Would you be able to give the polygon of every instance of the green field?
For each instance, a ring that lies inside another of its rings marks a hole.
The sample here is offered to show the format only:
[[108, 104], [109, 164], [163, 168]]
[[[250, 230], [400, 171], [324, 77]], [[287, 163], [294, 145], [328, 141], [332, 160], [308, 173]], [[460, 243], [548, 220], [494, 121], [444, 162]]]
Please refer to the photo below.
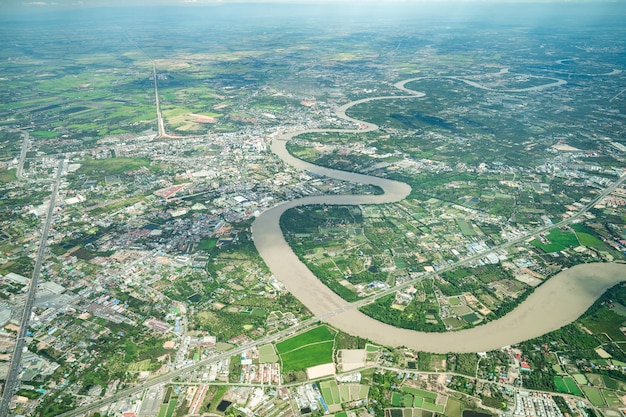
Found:
[[150, 365], [151, 361], [150, 359], [147, 359], [142, 361], [129, 364], [128, 368], [128, 372], [137, 372], [146, 371], [150, 369]]
[[608, 248], [607, 244], [593, 235], [593, 231], [582, 224], [575, 224], [571, 226], [573, 230], [575, 230], [578, 239], [581, 245], [598, 249], [602, 250], [606, 250]]
[[462, 415], [461, 405], [461, 401], [458, 400], [450, 397], [447, 401], [445, 409], [445, 415], [449, 417], [461, 417]]
[[620, 399], [619, 395], [616, 392], [612, 391], [602, 390], [602, 395], [603, 395], [606, 402], [609, 407], [623, 407], [623, 404], [624, 405]]
[[399, 407], [401, 407], [403, 403], [403, 395], [400, 393], [394, 392], [392, 395], [391, 402], [392, 406]]
[[279, 358], [274, 349], [274, 346], [271, 344], [267, 344], [259, 347], [259, 363], [274, 363], [279, 361]]
[[304, 370], [309, 367], [332, 362], [332, 356], [334, 344], [334, 334], [325, 326], [321, 326], [276, 344], [276, 349], [281, 357], [283, 370], [285, 372]]
[[341, 398], [338, 386], [335, 380], [328, 381], [324, 381], [320, 383], [320, 388], [323, 397], [327, 404], [328, 405], [336, 405], [341, 404]]
[[570, 377], [565, 377], [555, 376], [554, 381], [557, 391], [563, 393], [568, 393], [574, 395], [581, 396], [582, 393], [576, 384], [575, 380]]
[[133, 171], [143, 167], [148, 167], [150, 163], [149, 159], [139, 158], [109, 158], [107, 159], [88, 159], [80, 161], [81, 166], [78, 172], [89, 175], [94, 175], [101, 177], [111, 175], [121, 174], [128, 171]]
[[9, 182], [14, 181], [17, 179], [16, 174], [16, 170], [14, 169], [8, 170], [3, 168], [1, 169], [0, 170], [0, 183], [5, 183]]
[[433, 400], [437, 398], [437, 393], [422, 390], [410, 387], [402, 387], [402, 391], [408, 393], [425, 398], [429, 398], [433, 399]]
[[325, 326], [320, 326], [303, 333], [295, 336], [282, 342], [276, 344], [276, 349], [280, 355], [281, 354], [289, 352], [309, 344], [317, 342], [329, 341], [334, 340], [335, 335]]
[[168, 404], [165, 404], [161, 405], [159, 412], [157, 416], [158, 417], [172, 417], [176, 406], [177, 405], [177, 401], [176, 399], [172, 399]]
[[530, 243], [534, 246], [543, 250], [544, 252], [549, 253], [557, 252], [568, 248], [569, 247], [574, 247], [579, 246], [578, 240], [575, 234], [570, 232], [565, 232], [557, 228], [552, 230], [551, 230], [549, 234], [545, 236], [545, 239], [549, 241], [549, 243], [543, 243], [538, 240], [534, 240]]
[[586, 377], [582, 374], [574, 374], [572, 375], [577, 383], [581, 385], [586, 385], [588, 382]]
[[606, 406], [602, 395], [599, 389], [594, 387], [588, 386], [583, 386], [582, 389], [585, 395], [593, 405], [598, 407], [602, 407]]
[[304, 370], [307, 368], [323, 364], [333, 362], [332, 356], [334, 344], [333, 340], [324, 342], [321, 342], [304, 346], [280, 355], [282, 362], [283, 371], [286, 372]]

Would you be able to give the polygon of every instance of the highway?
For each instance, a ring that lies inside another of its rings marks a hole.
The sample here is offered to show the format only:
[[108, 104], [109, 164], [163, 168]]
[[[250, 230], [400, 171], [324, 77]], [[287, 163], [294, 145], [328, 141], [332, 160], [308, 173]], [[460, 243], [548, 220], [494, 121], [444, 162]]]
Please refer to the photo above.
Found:
[[12, 397], [17, 385], [17, 381], [21, 368], [21, 359], [25, 344], [25, 338], [29, 325], [31, 314], [37, 291], [39, 275], [46, 256], [48, 234], [52, 223], [59, 188], [63, 172], [63, 167], [64, 161], [61, 159], [58, 164], [56, 176], [53, 187], [46, 219], [43, 227], [36, 260], [22, 317], [21, 324], [17, 337], [9, 368], [5, 385], [0, 404], [0, 416], [7, 416]]

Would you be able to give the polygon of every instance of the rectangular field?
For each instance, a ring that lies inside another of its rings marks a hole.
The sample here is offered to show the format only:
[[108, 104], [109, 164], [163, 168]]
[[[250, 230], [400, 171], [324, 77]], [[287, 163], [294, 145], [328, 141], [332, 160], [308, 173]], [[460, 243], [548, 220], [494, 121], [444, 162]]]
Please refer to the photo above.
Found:
[[574, 395], [581, 396], [582, 394], [581, 390], [580, 390], [576, 384], [575, 380], [571, 377], [564, 377], [563, 380], [565, 383], [568, 389], [569, 393], [570, 393]]
[[422, 390], [410, 387], [402, 387], [402, 391], [408, 393], [425, 398], [437, 399], [437, 393]]
[[259, 347], [259, 363], [274, 363], [279, 361], [279, 358], [272, 344], [267, 344]]
[[392, 406], [399, 407], [401, 407], [403, 402], [403, 398], [402, 394], [395, 392], [392, 395], [391, 402]]
[[599, 389], [594, 387], [587, 386], [583, 386], [582, 389], [589, 400], [594, 406], [598, 407], [602, 407], [606, 406], [602, 395]]
[[602, 393], [606, 402], [609, 407], [623, 407], [624, 404], [622, 402], [618, 394], [613, 391], [601, 390]]
[[276, 344], [276, 349], [280, 355], [281, 354], [294, 350], [312, 343], [324, 341], [333, 341], [335, 335], [325, 326], [320, 326], [281, 342]]
[[322, 342], [305, 346], [299, 348], [280, 355], [284, 372], [303, 370], [307, 368], [327, 363], [333, 362], [332, 355], [334, 343], [333, 339], [328, 341]]
[[320, 383], [320, 388], [323, 397], [326, 402], [328, 406], [341, 404], [341, 398], [338, 387], [337, 383], [333, 380], [329, 381], [324, 381]]

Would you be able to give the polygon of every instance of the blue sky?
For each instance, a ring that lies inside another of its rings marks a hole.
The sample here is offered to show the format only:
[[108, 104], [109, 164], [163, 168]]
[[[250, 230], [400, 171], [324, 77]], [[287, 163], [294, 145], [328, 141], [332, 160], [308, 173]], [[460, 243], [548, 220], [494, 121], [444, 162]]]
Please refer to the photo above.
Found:
[[570, 0], [1, 0], [0, 2], [6, 6], [47, 7], [63, 7], [126, 6], [131, 5], [135, 6], [148, 5], [214, 5], [234, 3], [289, 3], [293, 4], [348, 3], [360, 4], [365, 3], [370, 3], [378, 5], [383, 5], [387, 3], [400, 3], [413, 4], [421, 2], [438, 3], [443, 3], [453, 1], [468, 3], [475, 2], [484, 2], [488, 1], [496, 3], [529, 2], [539, 2], [543, 3], [556, 2], [595, 2], [592, 0], [588, 1]]

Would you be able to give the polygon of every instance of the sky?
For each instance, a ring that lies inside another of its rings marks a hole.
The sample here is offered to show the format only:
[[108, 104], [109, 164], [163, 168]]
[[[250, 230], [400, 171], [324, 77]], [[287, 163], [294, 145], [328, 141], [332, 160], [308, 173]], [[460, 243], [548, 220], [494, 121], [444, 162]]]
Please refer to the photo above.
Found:
[[[424, 2], [435, 3], [443, 3], [452, 1], [469, 3], [474, 2], [486, 2], [503, 3], [526, 2], [553, 3], [551, 2], [605, 2], [596, 0], [1, 0], [0, 3], [7, 7], [26, 7], [35, 8], [54, 7], [58, 8], [67, 7], [90, 7], [113, 6], [144, 6], [167, 5], [216, 5], [238, 3], [284, 3], [295, 4], [346, 3], [361, 4], [365, 2], [377, 5], [384, 5], [387, 3], [404, 3], [408, 4]], [[607, 0], [607, 2], [616, 2], [620, 0]]]

